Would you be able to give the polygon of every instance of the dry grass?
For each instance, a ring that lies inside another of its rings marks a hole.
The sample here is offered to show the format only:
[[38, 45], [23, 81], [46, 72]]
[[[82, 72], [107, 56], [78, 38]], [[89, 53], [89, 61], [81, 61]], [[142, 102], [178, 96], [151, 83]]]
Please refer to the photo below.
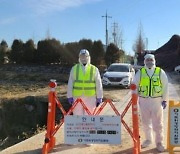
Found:
[[[20, 71], [18, 72], [16, 66], [8, 66], [12, 68], [7, 68], [7, 66], [2, 66], [0, 69], [0, 92], [1, 96], [0, 103], [0, 150], [1, 150], [30, 137], [33, 135], [38, 133], [45, 129], [46, 119], [47, 116], [43, 116], [43, 121], [40, 125], [38, 117], [42, 116], [39, 114], [39, 110], [42, 110], [42, 104], [47, 105], [49, 88], [48, 85], [50, 79], [56, 79], [58, 84], [57, 89], [57, 94], [61, 96], [60, 100], [62, 104], [64, 104], [65, 109], [69, 108], [66, 98], [66, 86], [65, 82], [67, 82], [68, 76], [70, 74], [62, 74], [56, 73], [46, 72], [46, 70], [39, 72], [25, 72], [22, 65]], [[26, 108], [26, 107], [28, 102], [31, 106], [35, 105], [35, 109], [29, 113]], [[26, 101], [29, 96], [36, 99], [36, 101], [31, 103]], [[48, 111], [41, 111], [41, 113], [44, 112], [46, 113]], [[4, 71], [3, 67], [6, 67]], [[43, 107], [45, 110], [47, 108]], [[60, 117], [62, 116], [57, 115]], [[38, 71], [38, 65], [37, 68]], [[26, 68], [27, 70], [27, 65]]]

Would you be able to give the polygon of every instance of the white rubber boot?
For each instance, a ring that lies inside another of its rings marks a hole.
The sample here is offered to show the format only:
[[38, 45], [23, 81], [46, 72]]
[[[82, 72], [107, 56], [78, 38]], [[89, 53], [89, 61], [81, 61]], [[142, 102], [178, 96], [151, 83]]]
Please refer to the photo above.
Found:
[[164, 152], [165, 150], [164, 145], [163, 147], [162, 143], [157, 143], [156, 147], [159, 153], [160, 152]]
[[141, 146], [141, 148], [145, 148], [149, 146], [152, 142], [149, 140], [145, 140]]

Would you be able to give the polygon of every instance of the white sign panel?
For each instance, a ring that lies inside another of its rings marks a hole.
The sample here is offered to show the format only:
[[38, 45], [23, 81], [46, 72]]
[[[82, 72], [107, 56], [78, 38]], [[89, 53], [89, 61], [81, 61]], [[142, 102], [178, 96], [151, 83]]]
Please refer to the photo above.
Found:
[[73, 115], [67, 115], [66, 117], [65, 115], [64, 128], [64, 139], [66, 144], [120, 144], [121, 142], [121, 120], [120, 116], [101, 116], [85, 115], [81, 116]]
[[170, 141], [171, 145], [175, 145], [177, 146], [179, 145], [180, 147], [180, 107], [173, 107], [171, 108], [170, 109]]

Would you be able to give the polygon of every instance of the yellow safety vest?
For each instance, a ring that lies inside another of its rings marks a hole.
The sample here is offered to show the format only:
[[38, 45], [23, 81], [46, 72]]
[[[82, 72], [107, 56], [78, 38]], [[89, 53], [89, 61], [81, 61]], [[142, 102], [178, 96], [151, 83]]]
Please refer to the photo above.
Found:
[[84, 73], [82, 69], [82, 66], [80, 64], [76, 64], [73, 68], [73, 72], [74, 78], [75, 79], [73, 85], [73, 96], [78, 97], [83, 95], [84, 93], [84, 96], [95, 96], [96, 92], [95, 75], [96, 67], [94, 65], [88, 64], [87, 69], [86, 67], [86, 72]]
[[140, 80], [139, 87], [138, 92], [139, 90], [139, 96], [144, 97], [161, 97], [162, 95], [162, 85], [161, 81], [160, 76], [161, 69], [158, 67], [156, 67], [152, 76], [153, 77], [149, 77], [149, 76], [146, 71], [145, 67], [141, 68], [140, 73]]

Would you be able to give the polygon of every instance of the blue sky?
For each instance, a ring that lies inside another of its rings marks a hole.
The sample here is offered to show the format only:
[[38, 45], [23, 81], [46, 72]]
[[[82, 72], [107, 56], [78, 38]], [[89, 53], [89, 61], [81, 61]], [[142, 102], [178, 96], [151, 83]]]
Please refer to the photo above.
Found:
[[156, 49], [165, 43], [175, 34], [180, 34], [180, 0], [0, 0], [0, 41], [3, 39], [7, 41], [8, 45], [11, 46], [14, 39], [22, 39], [25, 43], [28, 39], [32, 39], [37, 43], [38, 41], [47, 37], [49, 31], [50, 37], [58, 39], [63, 43], [78, 41], [83, 38], [95, 40], [101, 40], [105, 45], [105, 18], [101, 18], [107, 11], [108, 15], [113, 17], [108, 19], [108, 30], [110, 39], [112, 39], [111, 33], [112, 33], [114, 22], [118, 24], [119, 31], [122, 31], [123, 49], [129, 54], [133, 54], [132, 47], [137, 37], [139, 24], [140, 26], [140, 22], [143, 28], [143, 35], [145, 40], [147, 40], [147, 48], [151, 50]]

